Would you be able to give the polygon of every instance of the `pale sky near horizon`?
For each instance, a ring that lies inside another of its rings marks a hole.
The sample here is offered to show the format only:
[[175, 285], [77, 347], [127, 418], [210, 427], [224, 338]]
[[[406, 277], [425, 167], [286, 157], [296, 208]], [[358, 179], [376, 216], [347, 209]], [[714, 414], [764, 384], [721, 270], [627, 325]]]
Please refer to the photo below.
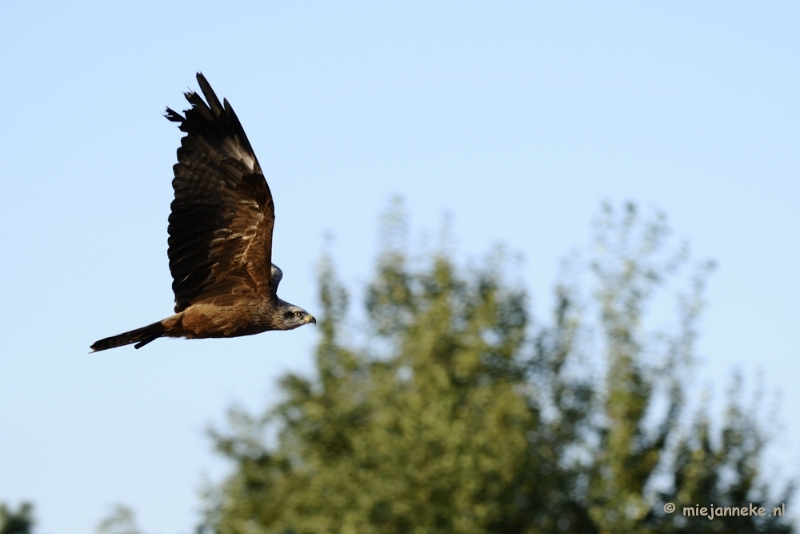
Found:
[[499, 241], [525, 255], [524, 273], [537, 315], [544, 316], [561, 257], [589, 242], [590, 226], [602, 202], [634, 201], [647, 210], [664, 210], [676, 235], [689, 239], [695, 258], [713, 258], [720, 266], [710, 279], [694, 384], [722, 395], [732, 368], [741, 368], [750, 389], [761, 372], [767, 392], [780, 391], [776, 444], [767, 458], [769, 474], [800, 474], [800, 423], [793, 414], [800, 406], [800, 332], [797, 307], [800, 302], [800, 31], [800, 4], [789, 2], [505, 2], [340, 2], [149, 2], [7, 2], [0, 10], [0, 97], [3, 103], [0, 218], [4, 230], [0, 326], [0, 502], [34, 501], [41, 534], [91, 533], [115, 502], [134, 507], [145, 533], [177, 534], [193, 532], [204, 477], [216, 478], [226, 471], [203, 432], [209, 424], [222, 422], [231, 403], [258, 410], [277, 399], [275, 379], [288, 370], [309, 374], [314, 328], [229, 340], [158, 340], [145, 348], [86, 354], [92, 341], [167, 317], [173, 304], [166, 253], [166, 226], [172, 194], [171, 171], [181, 133], [163, 117], [164, 106], [184, 110], [183, 90], [197, 87], [194, 74], [200, 70], [237, 111], [269, 181], [276, 202], [275, 261], [285, 271], [280, 297], [315, 311], [315, 264], [327, 245], [347, 286], [358, 290], [370, 277], [377, 242], [376, 223], [393, 195], [402, 194], [416, 235], [437, 233], [444, 213], [451, 213], [460, 259], [481, 255]]

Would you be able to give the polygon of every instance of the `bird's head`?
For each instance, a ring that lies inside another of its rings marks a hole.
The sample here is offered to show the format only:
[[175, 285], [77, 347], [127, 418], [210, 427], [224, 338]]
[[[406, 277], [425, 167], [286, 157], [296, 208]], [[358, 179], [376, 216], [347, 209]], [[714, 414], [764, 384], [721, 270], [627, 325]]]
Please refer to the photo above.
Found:
[[307, 311], [295, 305], [287, 304], [282, 309], [281, 323], [282, 329], [287, 330], [293, 329], [310, 323], [316, 325], [316, 319]]

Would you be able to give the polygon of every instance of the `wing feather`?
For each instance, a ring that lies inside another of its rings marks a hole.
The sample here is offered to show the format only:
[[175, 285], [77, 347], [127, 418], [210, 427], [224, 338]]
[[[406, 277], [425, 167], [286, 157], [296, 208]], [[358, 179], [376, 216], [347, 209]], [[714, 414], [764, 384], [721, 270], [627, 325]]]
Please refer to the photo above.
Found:
[[177, 152], [178, 162], [174, 167], [174, 198], [169, 219], [169, 255], [177, 313], [194, 303], [211, 302], [222, 305], [233, 304], [239, 299], [276, 298], [272, 285], [271, 251], [274, 222], [274, 205], [271, 192], [242, 126], [227, 100], [221, 103], [203, 75], [198, 73], [197, 79], [205, 99], [193, 92], [184, 94], [191, 106], [183, 116], [167, 107], [166, 117], [186, 133]]

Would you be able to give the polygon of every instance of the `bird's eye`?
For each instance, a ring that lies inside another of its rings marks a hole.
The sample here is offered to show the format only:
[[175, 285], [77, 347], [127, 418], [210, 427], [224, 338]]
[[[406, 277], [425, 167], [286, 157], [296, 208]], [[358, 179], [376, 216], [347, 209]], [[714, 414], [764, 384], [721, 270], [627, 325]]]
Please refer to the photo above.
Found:
[[302, 312], [298, 311], [296, 311], [295, 310], [294, 315], [297, 318], [301, 318], [302, 316]]

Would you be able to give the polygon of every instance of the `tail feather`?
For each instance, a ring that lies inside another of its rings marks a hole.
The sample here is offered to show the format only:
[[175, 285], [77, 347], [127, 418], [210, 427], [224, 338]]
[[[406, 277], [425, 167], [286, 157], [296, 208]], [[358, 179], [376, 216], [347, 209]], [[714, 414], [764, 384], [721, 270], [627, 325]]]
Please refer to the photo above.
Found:
[[136, 343], [135, 348], [138, 349], [165, 334], [165, 329], [160, 321], [141, 328], [140, 328], [118, 335], [102, 339], [96, 342], [90, 347], [93, 352], [101, 351], [126, 345]]

